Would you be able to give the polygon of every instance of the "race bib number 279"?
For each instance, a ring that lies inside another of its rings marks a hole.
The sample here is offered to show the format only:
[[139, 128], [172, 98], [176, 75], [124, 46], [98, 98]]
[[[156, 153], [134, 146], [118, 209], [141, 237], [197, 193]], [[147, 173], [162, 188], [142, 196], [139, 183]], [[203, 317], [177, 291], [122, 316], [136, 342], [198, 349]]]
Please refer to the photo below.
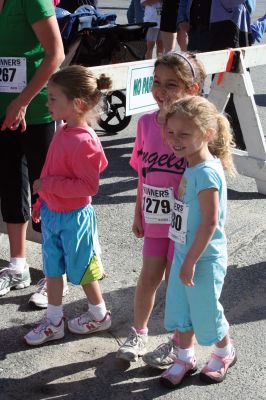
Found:
[[26, 58], [22, 57], [0, 57], [0, 92], [9, 93], [19, 93], [26, 87], [27, 83], [27, 72], [26, 74], [27, 69]]
[[146, 224], [147, 223], [162, 224], [166, 224], [170, 223], [171, 217], [172, 208], [174, 196], [173, 195], [173, 188], [162, 188], [154, 187], [149, 185], [143, 184], [142, 208]]

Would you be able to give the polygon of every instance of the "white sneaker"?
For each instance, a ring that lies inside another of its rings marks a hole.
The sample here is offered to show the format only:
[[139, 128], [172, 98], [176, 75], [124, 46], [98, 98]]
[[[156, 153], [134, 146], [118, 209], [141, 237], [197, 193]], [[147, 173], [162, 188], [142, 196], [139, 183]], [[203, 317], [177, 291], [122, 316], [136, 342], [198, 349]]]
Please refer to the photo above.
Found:
[[[46, 280], [47, 279], [43, 278], [37, 283], [37, 289], [35, 293], [31, 296], [28, 302], [40, 308], [47, 308], [48, 304], [47, 289]], [[67, 281], [64, 274], [64, 276], [63, 283], [64, 281], [63, 290], [63, 296], [65, 296], [69, 291], [67, 283]]]
[[94, 320], [92, 314], [88, 311], [80, 316], [68, 321], [68, 326], [69, 330], [73, 333], [82, 334], [88, 334], [109, 329], [111, 325], [111, 322], [110, 311], [107, 311], [103, 319], [99, 321]]
[[22, 289], [30, 286], [31, 280], [28, 263], [26, 264], [23, 272], [21, 273], [16, 273], [12, 270], [12, 266], [13, 265], [9, 264], [9, 267], [1, 269], [0, 272], [0, 296], [2, 296], [6, 294], [12, 289]]
[[46, 317], [40, 322], [40, 324], [33, 329], [26, 335], [25, 334], [24, 338], [29, 345], [39, 345], [44, 343], [48, 341], [56, 340], [60, 339], [64, 337], [64, 318], [61, 319], [60, 323], [56, 326], [52, 324], [50, 320]]
[[179, 348], [171, 338], [170, 337], [169, 341], [160, 345], [153, 351], [146, 353], [143, 357], [143, 361], [150, 366], [156, 368], [161, 369], [165, 369], [169, 367], [174, 364], [178, 356], [178, 350]]
[[143, 356], [146, 352], [146, 345], [148, 341], [148, 335], [143, 335], [136, 332], [135, 328], [132, 327], [130, 333], [128, 337], [124, 343], [119, 349], [116, 355], [116, 358], [125, 359], [123, 360], [130, 361], [137, 361], [139, 356]]

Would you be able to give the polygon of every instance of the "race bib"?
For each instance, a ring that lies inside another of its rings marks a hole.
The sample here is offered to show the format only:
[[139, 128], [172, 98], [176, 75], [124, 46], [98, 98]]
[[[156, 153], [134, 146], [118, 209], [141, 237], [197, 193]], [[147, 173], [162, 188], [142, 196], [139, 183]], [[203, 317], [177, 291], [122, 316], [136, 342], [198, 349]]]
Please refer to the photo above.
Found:
[[181, 244], [186, 244], [187, 228], [187, 224], [189, 207], [184, 203], [180, 201], [175, 199], [171, 217], [171, 221], [169, 231], [169, 235], [168, 233], [169, 238]]
[[174, 197], [173, 192], [173, 188], [160, 188], [147, 185], [143, 184], [142, 206], [144, 217], [146, 223], [163, 224], [169, 224], [171, 220], [171, 214], [173, 203]]
[[11, 93], [19, 93], [26, 87], [27, 83], [27, 69], [26, 58], [22, 57], [0, 57], [0, 92]]

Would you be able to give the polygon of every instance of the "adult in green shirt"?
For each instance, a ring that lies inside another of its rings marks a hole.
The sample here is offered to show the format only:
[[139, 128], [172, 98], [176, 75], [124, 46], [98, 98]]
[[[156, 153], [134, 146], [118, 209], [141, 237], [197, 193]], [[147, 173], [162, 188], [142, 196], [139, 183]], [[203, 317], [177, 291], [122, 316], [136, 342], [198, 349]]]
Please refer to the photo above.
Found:
[[[28, 187], [32, 188], [32, 182], [39, 177], [51, 139], [54, 133], [54, 124], [47, 108], [47, 90], [46, 85], [49, 78], [58, 68], [64, 58], [64, 51], [58, 26], [54, 13], [54, 7], [51, 0], [0, 0], [0, 186], [1, 208], [2, 217], [7, 226], [10, 248], [10, 262], [9, 267], [0, 271], [0, 296], [6, 294], [12, 288], [23, 288], [30, 285], [30, 275], [28, 266], [26, 262], [26, 233], [28, 222], [30, 218], [30, 205], [28, 199]], [[32, 195], [32, 203], [36, 199]]]

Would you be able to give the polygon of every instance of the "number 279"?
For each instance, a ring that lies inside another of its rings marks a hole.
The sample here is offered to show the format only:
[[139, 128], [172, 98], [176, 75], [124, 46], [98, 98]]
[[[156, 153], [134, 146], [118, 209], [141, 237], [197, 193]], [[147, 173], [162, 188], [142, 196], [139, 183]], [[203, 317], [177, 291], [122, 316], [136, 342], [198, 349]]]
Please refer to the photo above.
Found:
[[152, 213], [156, 214], [158, 212], [160, 205], [162, 213], [166, 214], [170, 212], [170, 205], [168, 200], [164, 200], [154, 199], [143, 197], [143, 210], [147, 212], [148, 213]]

